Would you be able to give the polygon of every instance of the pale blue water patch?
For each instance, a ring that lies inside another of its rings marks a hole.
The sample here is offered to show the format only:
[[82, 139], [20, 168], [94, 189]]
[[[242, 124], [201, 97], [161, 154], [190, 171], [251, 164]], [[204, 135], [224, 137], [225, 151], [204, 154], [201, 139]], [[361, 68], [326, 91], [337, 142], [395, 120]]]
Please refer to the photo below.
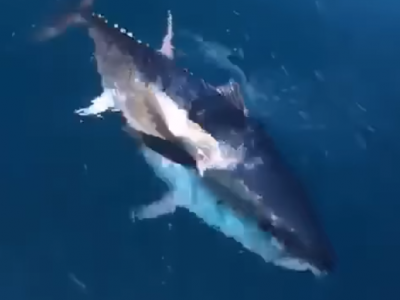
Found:
[[[171, 162], [165, 163], [160, 155], [149, 149], [144, 149], [143, 153], [146, 159], [155, 170], [157, 175], [167, 181], [170, 185], [172, 199], [168, 196], [167, 206], [175, 204], [177, 207], [181, 207], [186, 209], [194, 214], [208, 225], [219, 231], [226, 236], [232, 238], [249, 250], [261, 256], [267, 262], [273, 261], [281, 257], [280, 247], [273, 240], [272, 236], [258, 228], [257, 224], [252, 220], [239, 215], [216, 198], [210, 191], [203, 187], [201, 182], [197, 175], [181, 166]], [[170, 207], [166, 207], [167, 212], [171, 211]]]

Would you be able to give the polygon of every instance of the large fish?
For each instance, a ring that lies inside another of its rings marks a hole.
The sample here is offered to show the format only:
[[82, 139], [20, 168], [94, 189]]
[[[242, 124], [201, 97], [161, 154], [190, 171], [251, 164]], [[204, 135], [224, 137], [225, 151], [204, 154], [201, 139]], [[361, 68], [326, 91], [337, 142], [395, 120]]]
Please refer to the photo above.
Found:
[[237, 84], [231, 82], [223, 86], [215, 87], [196, 77], [186, 70], [177, 67], [174, 61], [171, 41], [172, 33], [171, 23], [160, 51], [156, 50], [134, 38], [133, 34], [118, 26], [110, 24], [103, 16], [91, 12], [92, 1], [84, 0], [77, 12], [68, 15], [56, 24], [41, 31], [38, 38], [47, 39], [58, 35], [72, 24], [86, 25], [95, 46], [95, 57], [104, 90], [111, 95], [114, 108], [121, 111], [127, 122], [126, 130], [140, 142], [143, 155], [159, 176], [171, 185], [171, 191], [161, 200], [136, 210], [133, 215], [137, 219], [152, 218], [175, 211], [176, 206], [186, 208], [210, 225], [236, 240], [246, 248], [259, 255], [266, 261], [292, 270], [310, 270], [316, 274], [327, 273], [333, 269], [334, 261], [331, 247], [300, 182], [291, 175], [260, 122], [248, 115]]

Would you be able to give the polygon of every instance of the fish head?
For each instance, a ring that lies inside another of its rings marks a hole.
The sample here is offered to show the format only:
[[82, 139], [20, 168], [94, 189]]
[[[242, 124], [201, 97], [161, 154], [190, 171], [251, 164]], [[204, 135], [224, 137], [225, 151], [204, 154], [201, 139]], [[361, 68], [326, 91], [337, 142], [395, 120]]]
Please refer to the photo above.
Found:
[[[309, 227], [309, 222], [295, 222], [284, 214], [280, 214], [271, 214], [271, 219], [259, 221], [258, 224], [262, 230], [270, 233], [274, 238], [274, 242], [282, 251], [282, 256], [275, 260], [273, 264], [290, 269], [302, 271], [309, 270], [316, 275], [323, 275], [331, 273], [334, 270], [335, 262], [332, 249], [322, 232], [319, 232], [319, 228]], [[314, 222], [313, 226], [317, 226]]]
[[278, 153], [273, 144], [271, 138], [266, 135], [261, 125], [245, 132], [241, 137], [246, 149], [244, 163], [233, 172], [246, 188], [247, 191], [253, 195], [253, 214], [257, 220], [260, 227], [265, 231], [270, 232], [282, 249], [282, 258], [277, 260], [275, 264], [292, 269], [305, 270], [310, 270], [317, 274], [326, 274], [334, 270], [335, 261], [332, 247], [306, 191], [299, 179], [295, 177]]
[[297, 178], [292, 174], [274, 146], [272, 140], [265, 132], [264, 127], [245, 118], [244, 123], [226, 130], [215, 122], [207, 128], [217, 141], [236, 147], [240, 144], [243, 149], [243, 159], [234, 169], [229, 170], [209, 171], [206, 175], [213, 184], [208, 184], [215, 194], [219, 195], [221, 200], [234, 208], [243, 215], [251, 218], [257, 222], [259, 229], [273, 236], [273, 241], [280, 250], [281, 254], [273, 263], [282, 267], [294, 270], [310, 270], [315, 274], [327, 274], [334, 270], [335, 262], [333, 250], [303, 186]]

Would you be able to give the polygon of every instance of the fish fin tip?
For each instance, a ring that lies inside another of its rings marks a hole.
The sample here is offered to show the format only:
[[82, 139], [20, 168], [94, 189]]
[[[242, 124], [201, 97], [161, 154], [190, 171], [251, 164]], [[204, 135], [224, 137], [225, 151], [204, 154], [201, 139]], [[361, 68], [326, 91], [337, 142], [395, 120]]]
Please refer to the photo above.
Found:
[[174, 47], [172, 41], [174, 33], [173, 30], [173, 20], [172, 15], [170, 10], [168, 10], [167, 13], [168, 14], [167, 21], [167, 32], [163, 39], [163, 42], [161, 47], [159, 50], [159, 52], [171, 60], [174, 59]]
[[32, 40], [36, 42], [43, 42], [55, 38], [65, 32], [70, 26], [75, 25], [80, 25], [86, 23], [85, 16], [91, 9], [95, 0], [82, 0], [79, 4], [77, 9], [69, 13], [64, 14], [56, 18], [56, 20], [49, 25], [42, 26], [32, 34]]
[[133, 221], [147, 219], [153, 219], [162, 216], [174, 213], [177, 207], [176, 202], [176, 197], [174, 191], [169, 191], [164, 194], [161, 199], [152, 203], [148, 205], [143, 206], [136, 210], [134, 208], [131, 212], [131, 217]]

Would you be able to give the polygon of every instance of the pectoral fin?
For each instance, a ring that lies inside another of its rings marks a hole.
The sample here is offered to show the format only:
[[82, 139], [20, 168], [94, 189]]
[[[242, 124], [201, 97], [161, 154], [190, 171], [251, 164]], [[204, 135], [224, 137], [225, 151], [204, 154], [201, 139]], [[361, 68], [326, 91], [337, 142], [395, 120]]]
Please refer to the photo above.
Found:
[[179, 139], [169, 140], [164, 139], [154, 136], [139, 132], [126, 125], [122, 129], [126, 132], [138, 142], [140, 147], [146, 146], [166, 158], [176, 163], [192, 169], [197, 169], [197, 163], [194, 157], [186, 150], [185, 146]]
[[128, 134], [131, 137], [137, 141], [137, 142], [142, 143], [142, 136], [140, 132], [127, 125], [124, 125], [122, 128], [122, 130]]
[[137, 220], [150, 219], [173, 213], [176, 209], [175, 196], [174, 192], [169, 192], [164, 195], [162, 199], [145, 206], [133, 210], [131, 214], [133, 221]]

